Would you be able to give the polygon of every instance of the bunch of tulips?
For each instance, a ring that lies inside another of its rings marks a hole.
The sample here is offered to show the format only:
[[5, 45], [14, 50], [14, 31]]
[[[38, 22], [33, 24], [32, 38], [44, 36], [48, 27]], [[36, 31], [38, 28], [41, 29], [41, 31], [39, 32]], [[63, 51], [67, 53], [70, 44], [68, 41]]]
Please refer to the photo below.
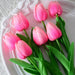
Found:
[[[20, 32], [20, 31], [24, 31], [25, 35], [25, 36], [21, 34], [17, 33], [16, 34], [16, 35], [10, 32], [8, 32], [4, 35], [3, 39], [5, 43], [9, 49], [10, 50], [12, 51], [15, 50], [18, 58], [11, 58], [10, 61], [24, 68], [24, 70], [33, 75], [74, 75], [74, 47], [74, 43], [72, 43], [70, 44], [69, 40], [66, 33], [65, 26], [65, 21], [59, 16], [61, 16], [63, 11], [61, 5], [56, 1], [51, 1], [48, 6], [48, 10], [46, 10], [44, 6], [40, 3], [36, 5], [34, 9], [34, 14], [33, 12], [35, 20], [42, 23], [45, 30], [45, 31], [39, 27], [38, 26], [32, 27], [31, 32], [31, 37], [29, 37], [28, 33], [25, 31], [27, 30], [29, 26], [29, 22], [26, 18], [22, 12], [18, 12], [17, 14], [12, 17], [12, 24], [15, 30]], [[48, 11], [50, 16], [50, 17], [55, 19], [56, 17], [56, 24], [55, 24], [51, 22], [49, 22], [45, 25], [44, 21], [47, 20], [48, 15]], [[40, 47], [42, 46], [43, 50], [45, 50], [46, 53], [49, 59], [47, 61], [44, 57]], [[63, 47], [62, 49], [63, 46], [66, 51], [67, 55], [67, 58], [65, 55], [63, 51]], [[64, 71], [64, 73], [60, 70], [59, 63], [62, 65], [60, 65]], [[29, 62], [28, 64], [26, 61], [22, 61], [27, 58]]]

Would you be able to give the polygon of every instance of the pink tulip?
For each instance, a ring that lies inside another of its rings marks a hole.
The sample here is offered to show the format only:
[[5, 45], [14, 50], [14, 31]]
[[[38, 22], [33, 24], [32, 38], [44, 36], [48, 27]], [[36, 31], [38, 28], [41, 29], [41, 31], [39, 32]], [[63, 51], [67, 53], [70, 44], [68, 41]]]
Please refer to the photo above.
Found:
[[28, 44], [21, 40], [19, 41], [17, 41], [19, 42], [15, 44], [17, 54], [20, 59], [24, 59], [32, 54], [32, 50]]
[[34, 13], [34, 18], [38, 21], [42, 21], [46, 20], [48, 15], [47, 16], [47, 11], [46, 10], [42, 4], [38, 4], [35, 6]]
[[46, 27], [48, 37], [50, 41], [53, 41], [61, 37], [62, 36], [62, 32], [61, 31], [57, 26], [50, 22], [50, 23], [47, 24]]
[[61, 15], [63, 10], [62, 9], [60, 5], [57, 1], [51, 1], [48, 7], [48, 10], [51, 17], [56, 17], [56, 15], [60, 16]]
[[44, 31], [40, 28], [36, 26], [33, 30], [33, 39], [36, 44], [40, 46], [40, 45], [44, 44], [48, 41], [48, 37]]
[[29, 27], [29, 23], [25, 16], [21, 13], [21, 12], [13, 16], [12, 21], [12, 25], [14, 25], [14, 27], [17, 31], [21, 31], [25, 29], [25, 30]]
[[20, 39], [15, 35], [11, 33], [6, 33], [4, 37], [3, 38], [3, 39], [5, 43], [9, 49], [10, 50], [14, 50], [15, 48], [15, 43], [17, 43]]

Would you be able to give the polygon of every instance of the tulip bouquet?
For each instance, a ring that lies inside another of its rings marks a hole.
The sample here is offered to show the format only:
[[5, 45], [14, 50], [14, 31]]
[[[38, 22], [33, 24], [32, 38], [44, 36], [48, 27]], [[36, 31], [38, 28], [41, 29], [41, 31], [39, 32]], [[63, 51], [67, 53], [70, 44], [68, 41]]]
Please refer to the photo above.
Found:
[[[17, 55], [17, 58], [10, 58], [10, 61], [22, 67], [23, 67], [24, 70], [32, 75], [69, 75], [74, 75], [75, 71], [74, 66], [74, 43], [71, 43], [71, 45], [67, 35], [65, 28], [65, 22], [62, 17], [59, 16], [61, 16], [63, 11], [61, 5], [56, 1], [52, 1], [49, 3], [48, 10], [45, 9], [43, 5], [44, 4], [40, 4], [42, 3], [36, 5], [34, 9], [34, 16], [35, 20], [42, 23], [45, 30], [45, 31], [39, 27], [38, 26], [32, 27], [31, 32], [31, 37], [29, 37], [28, 32], [27, 34], [26, 30], [29, 26], [29, 22], [23, 14], [24, 13], [20, 12], [16, 15], [15, 14], [12, 18], [12, 24], [14, 28], [16, 31], [16, 35], [10, 32], [8, 32], [5, 34], [3, 39], [5, 43], [9, 49], [10, 50], [15, 50]], [[49, 22], [45, 25], [44, 21], [46, 20], [48, 16], [48, 11], [49, 13], [49, 14], [52, 18], [56, 18], [56, 24], [55, 24], [51, 22]], [[47, 56], [48, 56], [49, 59], [48, 60], [44, 58], [44, 56], [41, 50], [41, 46], [42, 48]], [[17, 33], [17, 31], [23, 31], [25, 34], [25, 36], [21, 34]], [[63, 49], [63, 47], [65, 51], [66, 49], [67, 57], [66, 57], [64, 53]], [[60, 68], [61, 65], [62, 69], [64, 70], [64, 74], [63, 73]], [[26, 59], [27, 57], [28, 63], [25, 61], [22, 60]], [[59, 64], [59, 62], [60, 63], [60, 67]]]

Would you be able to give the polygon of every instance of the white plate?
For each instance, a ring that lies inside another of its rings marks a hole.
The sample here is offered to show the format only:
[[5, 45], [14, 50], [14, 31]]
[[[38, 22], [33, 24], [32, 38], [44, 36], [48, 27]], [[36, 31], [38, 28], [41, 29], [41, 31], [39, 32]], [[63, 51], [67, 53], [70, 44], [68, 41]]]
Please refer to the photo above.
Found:
[[[10, 57], [13, 57], [14, 51], [13, 53], [5, 49], [5, 46], [3, 44], [3, 39], [2, 41], [3, 36], [6, 32], [10, 31], [11, 24], [10, 26], [9, 23], [9, 19], [12, 17], [13, 13], [17, 13], [17, 11], [22, 11], [26, 16], [30, 23], [30, 26], [28, 30], [27, 31], [29, 34], [30, 32], [31, 26], [35, 26], [38, 25], [38, 26], [43, 28], [41, 24], [42, 23], [39, 23], [36, 21], [35, 20], [33, 17], [33, 15], [32, 10], [36, 3], [37, 4], [40, 0], [22, 0], [18, 5], [10, 14], [2, 23], [1, 30], [2, 28], [1, 32], [2, 30], [1, 35], [1, 45], [2, 49], [1, 47], [2, 54], [1, 52], [2, 56], [3, 62], [7, 71], [8, 75], [29, 75], [29, 74], [24, 72], [21, 68], [14, 64], [9, 61]], [[73, 40], [75, 44], [75, 3], [70, 1], [66, 1], [62, 0], [64, 1], [59, 1], [59, 2], [61, 5], [63, 9], [63, 13], [62, 16], [66, 22], [66, 30], [69, 38], [72, 43]], [[43, 3], [46, 8], [47, 8], [48, 4], [49, 4], [49, 0], [41, 0], [42, 3]], [[51, 21], [55, 23], [55, 19], [53, 19], [49, 17], [48, 17], [47, 21], [44, 22], [47, 23], [49, 21]]]

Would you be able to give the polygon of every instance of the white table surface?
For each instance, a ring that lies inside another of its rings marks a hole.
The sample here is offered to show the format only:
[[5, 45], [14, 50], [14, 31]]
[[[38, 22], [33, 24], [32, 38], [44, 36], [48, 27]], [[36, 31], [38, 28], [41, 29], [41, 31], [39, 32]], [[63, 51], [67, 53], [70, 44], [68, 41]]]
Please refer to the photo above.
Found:
[[[9, 12], [13, 11], [11, 10], [14, 9], [19, 1], [22, 1], [20, 0], [0, 0], [0, 23], [1, 23], [2, 18], [6, 16], [8, 16]], [[1, 55], [0, 57], [0, 75], [7, 75], [6, 71], [5, 70], [4, 66], [1, 59]], [[71, 1], [75, 1], [75, 0], [73, 0]]]
[[[8, 16], [9, 12], [13, 11], [11, 10], [14, 9], [19, 1], [22, 1], [20, 0], [0, 0], [0, 23], [1, 23], [2, 18], [6, 16]], [[5, 69], [1, 59], [1, 54], [0, 57], [0, 75], [7, 75], [7, 73]], [[0, 28], [1, 28], [1, 27], [0, 26]]]

